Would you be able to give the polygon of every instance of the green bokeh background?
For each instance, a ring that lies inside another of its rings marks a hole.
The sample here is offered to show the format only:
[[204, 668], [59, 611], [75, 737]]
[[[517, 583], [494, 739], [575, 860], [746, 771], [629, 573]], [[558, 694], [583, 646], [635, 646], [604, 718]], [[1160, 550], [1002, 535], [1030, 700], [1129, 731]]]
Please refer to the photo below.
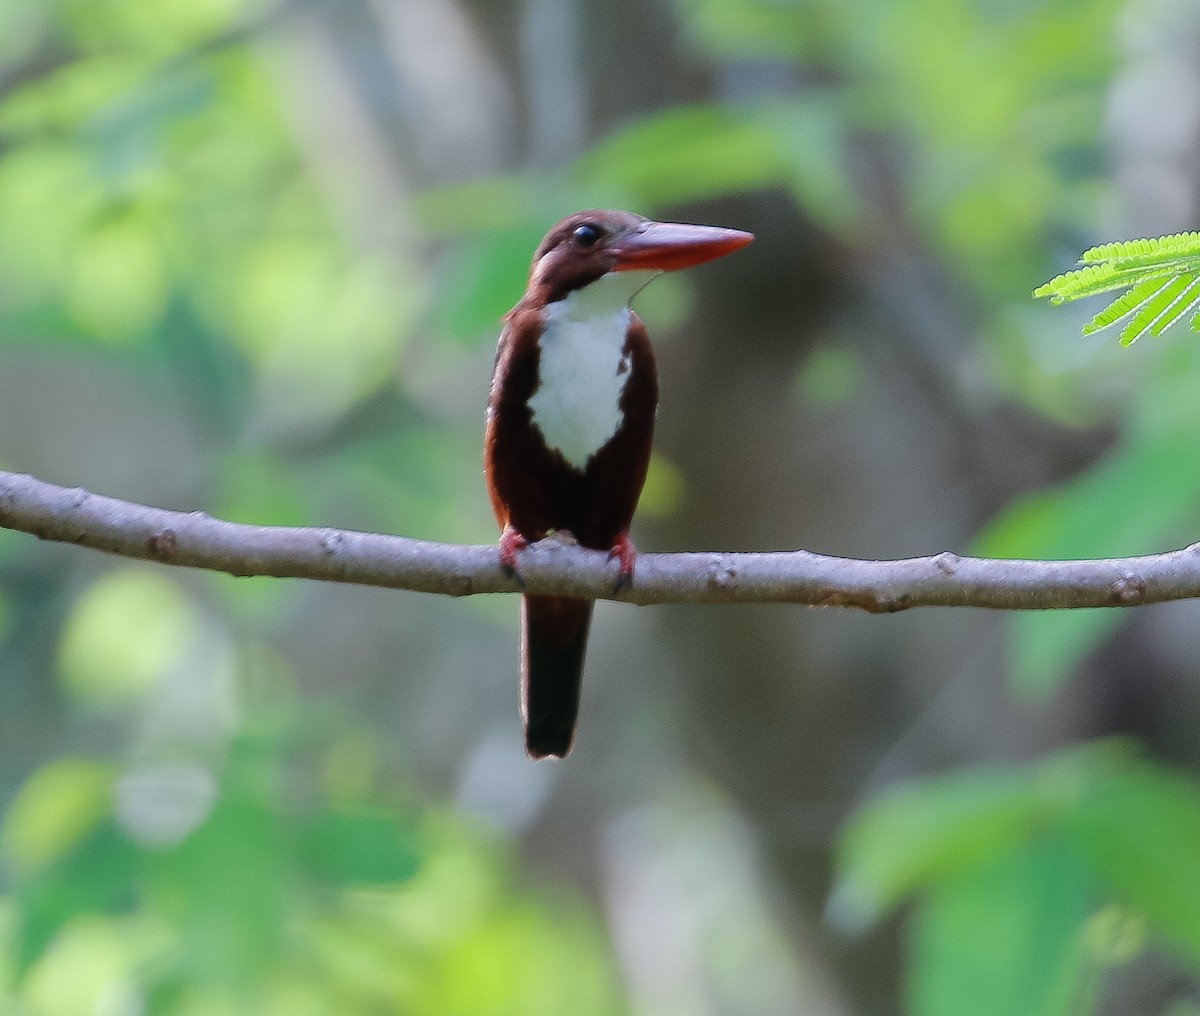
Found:
[[[1122, 351], [1111, 336], [1078, 337], [1093, 307], [1040, 307], [1028, 294], [1093, 242], [1195, 228], [1200, 197], [1200, 18], [1193, 0], [663, 0], [645, 4], [536, 0], [6, 0], [0, 3], [0, 467], [151, 504], [260, 524], [327, 525], [470, 543], [495, 539], [481, 476], [480, 430], [499, 317], [519, 298], [533, 246], [559, 215], [594, 205], [754, 230], [759, 241], [736, 257], [658, 282], [637, 300], [658, 348], [663, 394], [655, 459], [633, 536], [644, 550], [803, 548], [869, 558], [955, 551], [1061, 559], [1145, 553], [1191, 543], [1200, 529], [1200, 347], [1185, 328]], [[943, 610], [880, 618], [785, 608], [598, 608], [577, 750], [561, 764], [526, 761], [516, 712], [516, 604], [174, 571], [0, 533], [0, 1012], [33, 1016], [177, 1014], [787, 1014], [961, 1016], [1200, 1013], [1200, 639], [1196, 605], [1014, 616]]]

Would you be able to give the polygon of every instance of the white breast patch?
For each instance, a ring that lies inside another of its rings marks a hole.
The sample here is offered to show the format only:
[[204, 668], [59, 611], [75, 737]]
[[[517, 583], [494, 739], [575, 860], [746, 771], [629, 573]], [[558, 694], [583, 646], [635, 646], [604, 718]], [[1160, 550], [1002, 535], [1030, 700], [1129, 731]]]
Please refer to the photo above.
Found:
[[539, 385], [529, 402], [533, 420], [549, 448], [558, 450], [569, 464], [583, 470], [589, 458], [611, 439], [623, 421], [620, 402], [630, 371], [630, 359], [624, 348], [630, 318], [629, 299], [655, 273], [623, 272], [609, 274], [546, 308], [544, 332], [540, 340]]

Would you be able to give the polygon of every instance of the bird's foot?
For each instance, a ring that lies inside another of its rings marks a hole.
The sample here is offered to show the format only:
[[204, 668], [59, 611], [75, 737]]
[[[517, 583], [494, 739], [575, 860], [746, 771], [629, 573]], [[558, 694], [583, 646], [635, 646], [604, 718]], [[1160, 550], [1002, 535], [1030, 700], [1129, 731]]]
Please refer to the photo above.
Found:
[[509, 576], [517, 580], [520, 585], [525, 585], [518, 567], [518, 554], [528, 546], [528, 540], [510, 525], [505, 527], [499, 541], [500, 562], [503, 569]]
[[637, 550], [630, 538], [627, 531], [622, 531], [615, 539], [609, 551], [608, 559], [618, 558], [619, 564], [619, 572], [617, 581], [614, 587], [614, 593], [619, 593], [624, 589], [632, 586], [633, 576], [637, 555]]

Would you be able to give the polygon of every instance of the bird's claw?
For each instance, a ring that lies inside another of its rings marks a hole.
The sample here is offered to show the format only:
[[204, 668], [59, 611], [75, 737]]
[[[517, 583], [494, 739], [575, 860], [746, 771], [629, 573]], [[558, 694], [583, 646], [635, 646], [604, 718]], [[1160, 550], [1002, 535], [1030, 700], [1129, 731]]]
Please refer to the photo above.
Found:
[[636, 548], [630, 539], [627, 532], [622, 532], [615, 539], [609, 551], [608, 561], [617, 558], [619, 562], [619, 574], [613, 590], [614, 595], [632, 586], [633, 576], [637, 555]]
[[528, 546], [528, 541], [516, 530], [508, 525], [502, 533], [499, 542], [499, 551], [501, 567], [510, 577], [515, 579], [521, 587], [525, 584], [518, 567], [518, 554]]

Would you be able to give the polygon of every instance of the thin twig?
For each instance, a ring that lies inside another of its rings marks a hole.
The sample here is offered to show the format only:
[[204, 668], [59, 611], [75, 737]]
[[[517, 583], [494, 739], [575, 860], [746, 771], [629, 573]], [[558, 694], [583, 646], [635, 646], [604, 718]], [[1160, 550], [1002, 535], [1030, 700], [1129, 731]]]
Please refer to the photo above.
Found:
[[1050, 561], [969, 558], [950, 553], [893, 561], [872, 561], [832, 557], [809, 552], [644, 554], [638, 557], [634, 585], [615, 592], [618, 565], [601, 552], [582, 549], [563, 539], [548, 539], [521, 552], [521, 582], [504, 572], [495, 545], [467, 546], [332, 529], [243, 525], [215, 519], [201, 512], [174, 512], [53, 485], [25, 475], [0, 472], [0, 527], [132, 558], [228, 572], [233, 575], [304, 578], [452, 595], [510, 592], [568, 595], [643, 604], [784, 602], [817, 606], [854, 607], [878, 614], [922, 606], [968, 606], [996, 609], [1052, 609], [1128, 606], [1200, 597], [1200, 544], [1163, 554], [1106, 560]]

